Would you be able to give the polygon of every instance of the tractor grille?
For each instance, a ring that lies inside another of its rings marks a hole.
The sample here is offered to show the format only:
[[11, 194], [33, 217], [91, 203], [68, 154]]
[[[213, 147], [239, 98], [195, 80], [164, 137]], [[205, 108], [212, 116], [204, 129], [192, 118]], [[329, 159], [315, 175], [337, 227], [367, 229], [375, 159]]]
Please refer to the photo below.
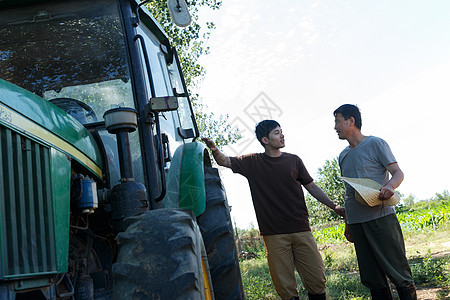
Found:
[[0, 126], [0, 202], [1, 254], [1, 268], [0, 278], [4, 279], [29, 274], [56, 272], [55, 244], [52, 203], [50, 172], [50, 149], [27, 138], [5, 127]]

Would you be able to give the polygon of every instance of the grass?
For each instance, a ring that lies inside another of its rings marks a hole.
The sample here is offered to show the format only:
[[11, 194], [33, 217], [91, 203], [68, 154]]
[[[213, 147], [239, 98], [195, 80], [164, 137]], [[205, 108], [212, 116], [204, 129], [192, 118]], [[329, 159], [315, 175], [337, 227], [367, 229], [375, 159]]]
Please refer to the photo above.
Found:
[[242, 274], [243, 284], [245, 291], [246, 299], [277, 299], [278, 296], [273, 286], [270, 275], [268, 266], [265, 257], [261, 257], [254, 260], [249, 260], [241, 262], [241, 270]]
[[449, 236], [450, 230], [450, 221], [446, 226], [442, 226], [442, 227], [435, 231], [430, 229], [426, 230], [407, 232], [404, 231], [404, 237], [407, 241], [406, 246], [406, 251], [410, 258], [421, 257], [425, 256], [428, 252], [428, 250], [435, 254], [450, 250], [450, 240]]
[[343, 243], [339, 244], [329, 244], [323, 245], [319, 244], [319, 249], [322, 255], [327, 272], [335, 272], [333, 271], [342, 272], [354, 272], [357, 268], [357, 263], [355, 251], [353, 245], [349, 243]]
[[[411, 241], [406, 238], [406, 244], [408, 249], [421, 249], [414, 252], [416, 253], [407, 252], [414, 278], [418, 289], [426, 287], [438, 287], [442, 289], [435, 295], [439, 299], [448, 299], [447, 297], [450, 293], [450, 276], [449, 272], [450, 264], [450, 254], [448, 253], [434, 257], [432, 253], [443, 253], [444, 248], [438, 246], [445, 236], [450, 236], [450, 229], [447, 227], [436, 232], [432, 232], [427, 235], [427, 239], [422, 239], [422, 243], [420, 243], [420, 237], [411, 236]], [[327, 293], [331, 299], [370, 299], [370, 291], [360, 283], [356, 258], [353, 245], [349, 243], [341, 243], [339, 244], [319, 244], [319, 248], [323, 257], [326, 269], [327, 285]], [[279, 299], [271, 280], [266, 258], [264, 254], [260, 254], [258, 258], [241, 262], [241, 269], [246, 299], [251, 300], [259, 300], [263, 299], [272, 300]], [[303, 299], [307, 299], [307, 294], [297, 274], [298, 288]], [[432, 250], [424, 250], [431, 244], [435, 245]], [[445, 248], [449, 250], [450, 246]]]
[[[450, 299], [450, 239], [450, 204], [443, 207], [439, 207], [434, 211], [430, 208], [414, 211], [403, 211], [398, 214], [404, 234], [407, 254], [419, 294], [421, 288], [438, 287], [435, 297], [439, 299]], [[343, 238], [343, 226], [338, 223], [332, 226], [316, 230], [314, 234], [325, 264], [327, 281], [327, 293], [331, 299], [370, 299], [370, 291], [360, 283], [357, 263], [353, 244], [346, 242]], [[261, 245], [257, 245], [258, 258], [241, 262], [241, 268], [246, 299], [252, 300], [271, 299], [279, 299], [271, 280], [264, 251]], [[307, 299], [307, 294], [296, 273], [301, 299]], [[412, 223], [415, 218], [417, 224]]]
[[327, 276], [327, 290], [328, 294], [331, 299], [343, 300], [356, 299], [369, 299], [370, 295], [369, 290], [363, 286], [360, 282], [359, 276], [357, 273], [345, 274], [338, 273], [334, 273]]

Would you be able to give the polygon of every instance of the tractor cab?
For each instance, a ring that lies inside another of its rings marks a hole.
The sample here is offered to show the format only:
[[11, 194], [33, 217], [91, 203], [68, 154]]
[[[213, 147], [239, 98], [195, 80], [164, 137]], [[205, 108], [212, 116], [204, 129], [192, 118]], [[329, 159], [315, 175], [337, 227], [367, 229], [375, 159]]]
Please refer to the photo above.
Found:
[[[0, 11], [0, 25], [2, 37], [0, 53], [0, 78], [27, 90], [61, 108], [101, 138], [106, 156], [108, 169], [104, 175], [110, 188], [119, 183], [121, 179], [116, 136], [106, 131], [104, 116], [108, 110], [120, 108], [133, 108], [137, 113], [137, 129], [129, 133], [133, 178], [149, 187], [152, 199], [162, 198], [164, 169], [168, 167], [173, 152], [180, 144], [191, 141], [199, 135], [175, 50], [171, 48], [165, 35], [144, 6], [137, 3], [113, 0], [94, 1], [77, 1], [33, 2], [26, 6], [19, 6]], [[154, 161], [158, 161], [160, 166], [154, 167]], [[0, 7], [9, 2], [1, 1]]]

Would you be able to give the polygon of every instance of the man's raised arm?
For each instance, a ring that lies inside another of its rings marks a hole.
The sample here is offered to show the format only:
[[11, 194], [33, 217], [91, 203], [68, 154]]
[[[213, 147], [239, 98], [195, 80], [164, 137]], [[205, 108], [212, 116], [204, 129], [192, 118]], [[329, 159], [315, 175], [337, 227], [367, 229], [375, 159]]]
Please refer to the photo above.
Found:
[[231, 168], [231, 162], [230, 157], [227, 156], [222, 153], [211, 139], [207, 138], [202, 138], [202, 141], [204, 141], [209, 149], [210, 149], [212, 153], [214, 158], [218, 165], [223, 166], [229, 168]]

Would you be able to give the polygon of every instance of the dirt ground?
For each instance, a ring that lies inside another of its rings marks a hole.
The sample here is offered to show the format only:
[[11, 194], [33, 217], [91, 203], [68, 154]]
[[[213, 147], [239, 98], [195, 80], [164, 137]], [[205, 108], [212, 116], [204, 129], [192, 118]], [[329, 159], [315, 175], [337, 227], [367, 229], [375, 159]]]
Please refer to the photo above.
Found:
[[[438, 292], [442, 289], [438, 288], [424, 288], [422, 289], [418, 289], [417, 292], [417, 299], [424, 300], [438, 300]], [[450, 295], [447, 295], [447, 297], [443, 299], [450, 299]]]

